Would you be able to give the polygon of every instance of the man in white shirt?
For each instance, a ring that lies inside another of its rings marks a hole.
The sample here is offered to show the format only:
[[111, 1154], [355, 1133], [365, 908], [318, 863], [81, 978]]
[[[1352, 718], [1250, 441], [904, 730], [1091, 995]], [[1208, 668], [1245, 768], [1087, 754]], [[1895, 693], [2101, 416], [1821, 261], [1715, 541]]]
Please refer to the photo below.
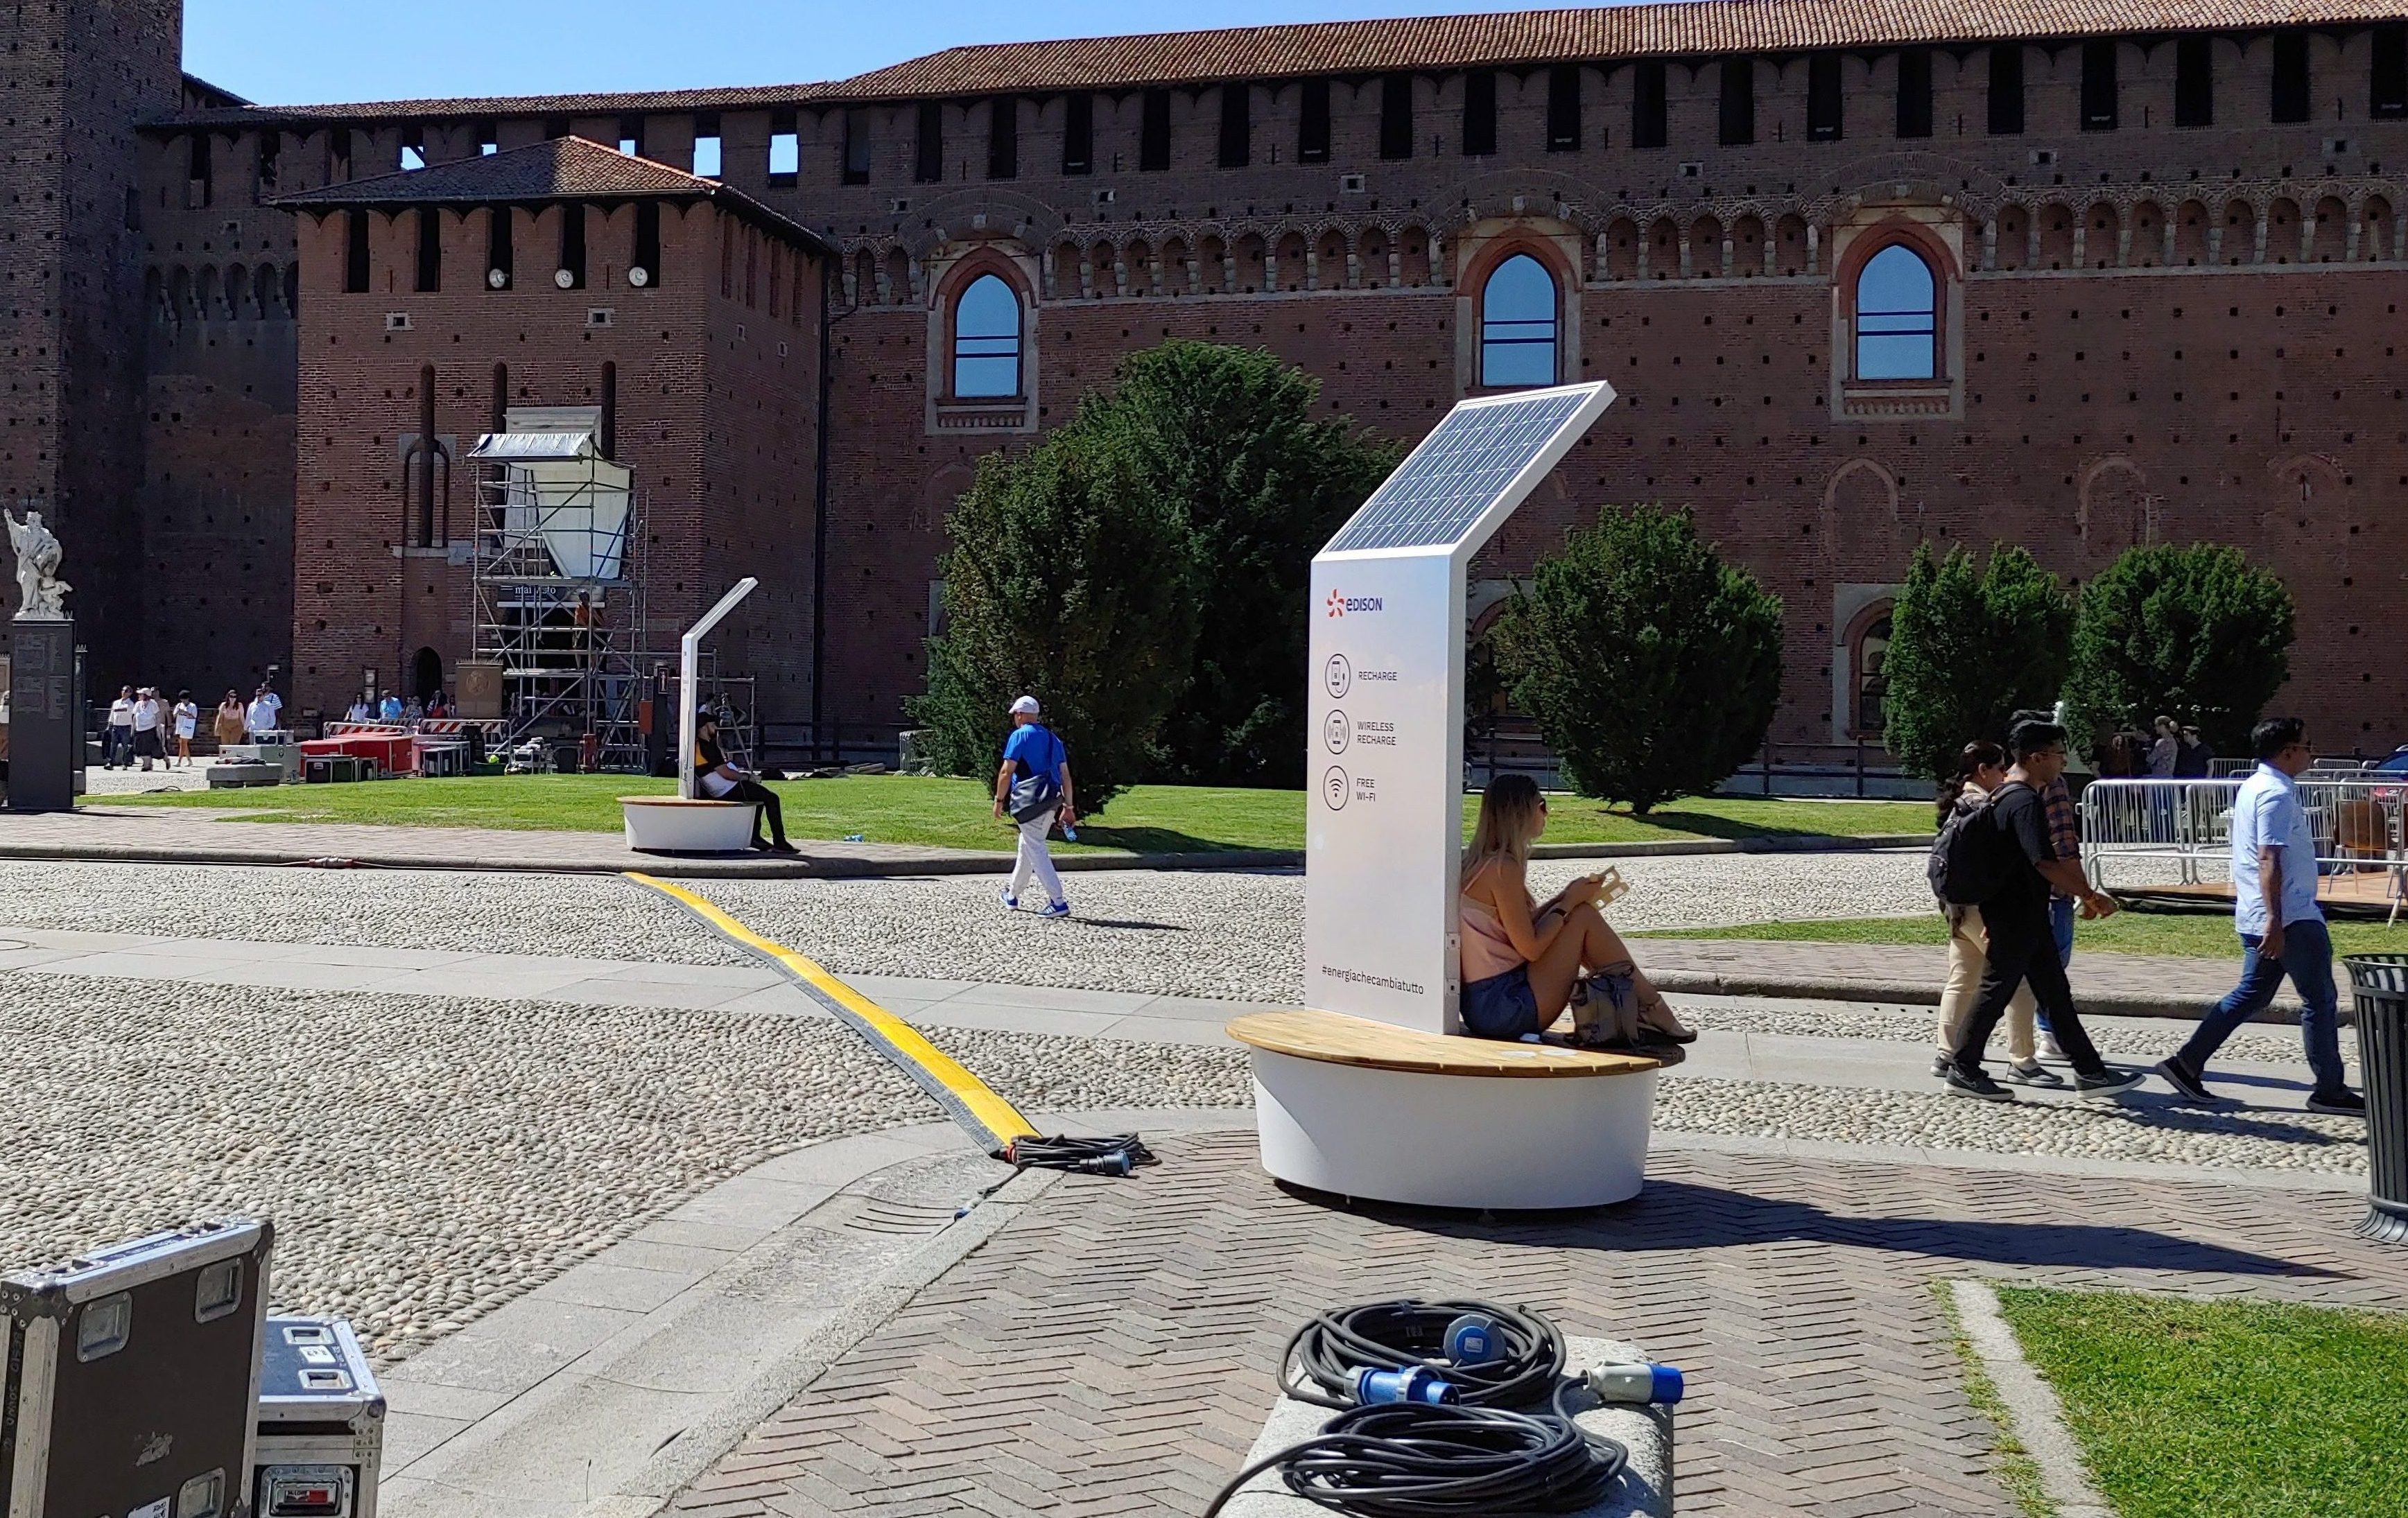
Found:
[[2178, 1092], [2196, 1102], [2214, 1099], [2202, 1081], [2207, 1062], [2234, 1030], [2266, 1008], [2286, 974], [2304, 1004], [2299, 1024], [2315, 1082], [2306, 1105], [2310, 1112], [2364, 1116], [2365, 1098], [2348, 1087], [2338, 1041], [2338, 1002], [2328, 928], [2316, 895], [2318, 868], [2315, 838], [2295, 779], [2315, 762], [2300, 718], [2280, 718], [2259, 723], [2250, 736], [2259, 765], [2234, 799], [2230, 835], [2236, 928], [2244, 950], [2240, 984], [2209, 1012], [2184, 1048], [2156, 1068]]
[[106, 724], [104, 745], [104, 767], [113, 769], [129, 761], [132, 752], [135, 695], [134, 688], [128, 685], [121, 688], [120, 696], [110, 705]]
[[280, 731], [280, 698], [264, 682], [258, 688], [246, 711], [246, 732], [255, 743], [261, 735]]
[[146, 773], [151, 770], [153, 759], [165, 760], [162, 726], [164, 713], [155, 688], [142, 688], [137, 694], [133, 706], [132, 738], [134, 753], [140, 760], [140, 769]]

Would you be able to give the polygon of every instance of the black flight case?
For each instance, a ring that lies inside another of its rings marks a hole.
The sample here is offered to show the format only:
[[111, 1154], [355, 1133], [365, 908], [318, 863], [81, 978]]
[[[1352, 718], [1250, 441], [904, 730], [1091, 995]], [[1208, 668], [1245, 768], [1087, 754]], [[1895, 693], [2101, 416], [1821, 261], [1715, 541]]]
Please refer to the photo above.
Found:
[[272, 1228], [265, 1221], [234, 1218], [161, 1233], [79, 1256], [60, 1266], [0, 1278], [0, 1315], [5, 1315], [6, 1358], [0, 1365], [0, 1488], [7, 1518], [251, 1518], [249, 1482]]
[[256, 1518], [375, 1518], [387, 1403], [349, 1324], [341, 1319], [274, 1316], [265, 1320], [252, 1490]]

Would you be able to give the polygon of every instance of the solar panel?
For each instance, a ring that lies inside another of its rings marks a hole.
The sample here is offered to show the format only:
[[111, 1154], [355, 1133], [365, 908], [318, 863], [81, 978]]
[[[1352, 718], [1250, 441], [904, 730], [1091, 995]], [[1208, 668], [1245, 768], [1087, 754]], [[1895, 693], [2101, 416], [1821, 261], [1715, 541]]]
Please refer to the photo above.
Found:
[[1601, 383], [1547, 389], [1459, 404], [1379, 487], [1324, 549], [1325, 553], [1386, 549], [1450, 546], [1460, 542], [1495, 506], [1514, 504], [1504, 497], [1536, 463], [1554, 464], [1586, 423], [1582, 413], [1601, 394], [1609, 401], [1612, 393]]

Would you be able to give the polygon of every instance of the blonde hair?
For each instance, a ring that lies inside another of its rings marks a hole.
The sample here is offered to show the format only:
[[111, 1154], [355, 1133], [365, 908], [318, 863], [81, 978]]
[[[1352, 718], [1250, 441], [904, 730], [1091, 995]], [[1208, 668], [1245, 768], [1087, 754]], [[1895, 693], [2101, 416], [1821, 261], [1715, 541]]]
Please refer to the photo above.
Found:
[[1463, 859], [1465, 876], [1492, 859], [1506, 858], [1519, 866], [1526, 865], [1531, 845], [1543, 826], [1542, 799], [1537, 783], [1525, 774], [1506, 774], [1494, 777], [1484, 792], [1472, 838]]

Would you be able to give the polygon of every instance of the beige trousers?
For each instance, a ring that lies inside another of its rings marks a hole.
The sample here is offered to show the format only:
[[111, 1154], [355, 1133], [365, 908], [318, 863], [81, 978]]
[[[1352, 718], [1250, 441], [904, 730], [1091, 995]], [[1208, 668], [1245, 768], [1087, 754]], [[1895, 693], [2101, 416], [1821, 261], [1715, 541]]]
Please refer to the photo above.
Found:
[[[1951, 905], [1943, 909], [1950, 926], [1949, 967], [1939, 1005], [1936, 1041], [1940, 1053], [1953, 1053], [1976, 1000], [1986, 965], [1986, 936], [1978, 907]], [[2018, 987], [2007, 1010], [2008, 1053], [2013, 1062], [2025, 1065], [2035, 1059], [2035, 999], [2028, 983]]]

